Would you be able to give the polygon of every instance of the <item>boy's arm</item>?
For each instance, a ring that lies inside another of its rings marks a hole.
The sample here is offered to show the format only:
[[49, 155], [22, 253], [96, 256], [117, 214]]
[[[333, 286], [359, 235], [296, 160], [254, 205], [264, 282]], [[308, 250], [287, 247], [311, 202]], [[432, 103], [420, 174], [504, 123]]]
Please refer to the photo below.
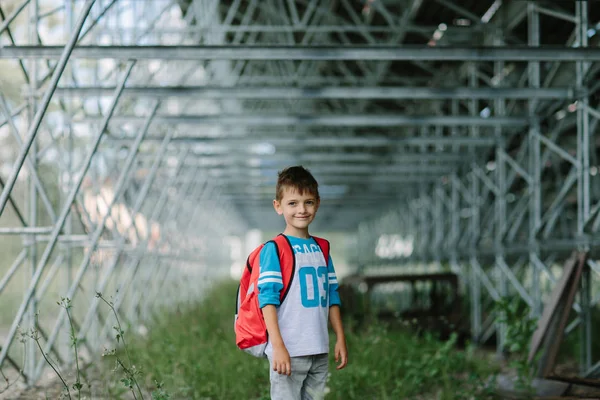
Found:
[[335, 361], [340, 363], [339, 364], [336, 369], [343, 369], [346, 365], [348, 361], [348, 354], [344, 330], [342, 322], [340, 305], [341, 303], [338, 291], [339, 286], [331, 257], [329, 255], [328, 264], [329, 296], [329, 318], [333, 330], [336, 335], [337, 339], [335, 347]]
[[291, 375], [291, 360], [282, 338], [279, 327], [277, 315], [277, 308], [273, 305], [269, 304], [262, 308], [263, 315], [269, 336], [273, 349], [273, 363], [272, 368], [280, 374]]
[[334, 352], [335, 356], [335, 361], [340, 364], [335, 368], [339, 370], [342, 369], [347, 365], [348, 359], [348, 354], [345, 336], [342, 322], [340, 306], [338, 305], [334, 305], [330, 307], [329, 314], [329, 318], [333, 329], [335, 333], [337, 338]]
[[284, 344], [280, 331], [277, 316], [277, 308], [280, 304], [280, 293], [283, 288], [282, 274], [276, 247], [274, 243], [267, 243], [260, 252], [260, 272], [258, 282], [258, 293], [259, 307], [261, 308], [271, 343], [273, 347], [272, 364], [273, 369], [280, 374], [291, 375], [291, 362], [289, 354]]

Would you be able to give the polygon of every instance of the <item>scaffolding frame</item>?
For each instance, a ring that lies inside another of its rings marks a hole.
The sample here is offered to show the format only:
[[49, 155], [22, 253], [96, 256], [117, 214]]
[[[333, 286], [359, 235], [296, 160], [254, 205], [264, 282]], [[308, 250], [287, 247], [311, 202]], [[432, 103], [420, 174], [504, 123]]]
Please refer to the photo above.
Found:
[[[0, 59], [20, 70], [26, 87], [17, 96], [0, 92], [0, 130], [8, 131], [18, 150], [8, 174], [0, 173], [0, 237], [20, 237], [22, 249], [0, 279], [0, 302], [19, 272], [26, 275], [24, 293], [0, 345], [0, 369], [10, 365], [33, 385], [46, 366], [28, 341], [20, 364], [17, 340], [19, 326], [36, 327], [45, 339], [44, 351], [66, 366], [73, 360], [62, 334], [66, 323], [64, 308], [39, 321], [36, 315], [56, 285], [82, 310], [75, 318], [88, 355], [96, 354], [110, 335], [110, 322], [93, 293], [118, 293], [113, 303], [123, 318], [136, 327], [152, 318], [153, 309], [192, 300], [202, 291], [195, 282], [210, 280], [209, 263], [228, 273], [229, 254], [222, 240], [256, 226], [274, 230], [277, 225], [269, 207], [276, 170], [293, 162], [309, 164], [323, 188], [323, 204], [317, 229], [357, 230], [357, 258], [365, 270], [388, 263], [422, 264], [431, 269], [449, 268], [461, 275], [470, 298], [472, 334], [481, 343], [497, 332], [499, 352], [503, 349], [503, 328], [489, 314], [490, 302], [517, 294], [531, 307], [533, 316], [541, 315], [544, 298], [559, 279], [555, 266], [576, 249], [590, 254], [575, 312], [579, 315], [566, 330], [581, 334], [581, 375], [598, 376], [600, 363], [592, 359], [592, 309], [600, 300], [592, 291], [600, 273], [595, 251], [600, 241], [600, 181], [592, 179], [600, 167], [595, 133], [600, 113], [592, 99], [597, 89], [592, 78], [598, 70], [600, 49], [588, 46], [592, 2], [578, 1], [573, 15], [546, 2], [511, 2], [498, 8], [506, 20], [486, 20], [450, 0], [435, 1], [471, 24], [473, 43], [431, 45], [432, 38], [454, 28], [420, 25], [414, 21], [425, 6], [421, 0], [408, 0], [396, 9], [384, 1], [356, 2], [341, 0], [335, 12], [327, 0], [267, 1], [152, 0], [143, 4], [135, 0], [57, 1], [41, 13], [41, 0], [17, 1], [9, 15], [0, 14]], [[575, 26], [568, 42], [555, 47], [541, 44], [540, 16], [567, 21]], [[379, 258], [374, 251], [382, 234], [396, 234], [415, 241], [409, 257]], [[44, 43], [40, 30], [53, 17], [65, 22], [64, 43]], [[51, 198], [48, 179], [42, 175], [53, 152], [59, 191], [59, 199]], [[15, 41], [13, 27], [27, 13], [27, 40]], [[527, 42], [516, 45], [510, 34], [521, 22], [527, 24]], [[428, 77], [397, 74], [396, 62], [427, 72]], [[405, 100], [390, 111], [379, 102]], [[406, 44], [409, 35], [420, 36], [423, 44]], [[436, 70], [436, 61], [447, 61], [449, 69]], [[387, 22], [375, 26], [375, 14]], [[574, 77], [575, 84], [565, 84], [565, 77]], [[27, 199], [19, 202], [19, 187]]]

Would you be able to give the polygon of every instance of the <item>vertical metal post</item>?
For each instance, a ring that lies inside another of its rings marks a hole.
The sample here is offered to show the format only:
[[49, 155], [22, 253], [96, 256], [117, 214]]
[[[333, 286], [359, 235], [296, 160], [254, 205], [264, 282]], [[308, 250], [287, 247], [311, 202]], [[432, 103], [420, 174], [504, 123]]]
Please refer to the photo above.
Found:
[[363, 272], [365, 265], [367, 261], [368, 255], [374, 252], [374, 249], [371, 249], [370, 246], [365, 245], [366, 237], [366, 221], [364, 221], [359, 224], [357, 231], [357, 246], [359, 249], [356, 254], [358, 263], [358, 271], [359, 273]]
[[428, 223], [427, 200], [427, 194], [425, 186], [425, 183], [419, 183], [419, 196], [418, 205], [419, 225], [420, 231], [419, 252], [421, 256], [422, 260], [424, 264], [428, 261], [430, 255], [428, 246], [430, 244], [428, 232]]
[[[34, 177], [37, 172], [37, 162], [36, 157], [31, 157], [29, 183], [29, 197], [28, 201], [29, 211], [29, 227], [36, 227], [38, 218], [37, 213], [37, 192]], [[38, 61], [35, 58], [28, 61], [29, 67], [29, 80], [30, 92], [28, 98], [28, 117], [30, 126], [34, 123], [36, 111], [36, 99], [34, 95], [37, 90], [37, 84], [38, 76], [37, 65]], [[38, 0], [31, 0], [29, 4], [29, 18], [28, 31], [29, 43], [34, 46], [39, 45], [38, 34], [39, 11]], [[35, 368], [36, 352], [35, 344], [32, 340], [25, 343], [26, 359], [25, 371], [28, 385], [33, 384], [32, 377]], [[37, 263], [37, 246], [35, 232], [30, 235], [25, 236], [28, 248], [28, 254], [30, 269], [27, 277], [29, 281], [34, 277]], [[32, 329], [36, 329], [36, 315], [37, 303], [35, 299], [35, 291], [27, 311], [25, 325]], [[37, 145], [34, 137], [31, 148], [32, 154], [37, 154]], [[25, 289], [29, 286], [29, 282], [25, 282]]]
[[454, 267], [452, 268], [459, 272], [461, 286], [461, 290], [464, 289], [467, 279], [465, 271], [462, 267], [462, 260], [459, 259], [458, 252], [458, 246], [460, 231], [460, 201], [458, 184], [457, 180], [458, 180], [456, 173], [453, 173], [450, 178], [451, 191], [450, 234], [449, 244], [450, 250], [450, 262]]
[[[501, 271], [500, 263], [505, 261], [505, 248], [503, 238], [507, 230], [506, 198], [507, 194], [506, 171], [506, 162], [502, 154], [505, 147], [505, 142], [501, 126], [496, 126], [494, 132], [497, 143], [495, 155], [495, 168], [494, 175], [496, 184], [499, 190], [495, 197], [495, 215], [496, 219], [495, 226], [495, 269], [498, 282], [500, 297], [505, 298], [508, 294], [508, 283], [505, 274]], [[502, 323], [497, 323], [496, 331], [497, 333], [497, 356], [501, 358], [504, 350], [506, 335], [506, 324]], [[495, 115], [500, 116], [504, 116], [506, 111], [506, 100], [501, 98], [494, 99], [494, 107]], [[499, 61], [494, 63], [494, 76], [500, 77], [504, 70], [505, 66], [504, 61]], [[494, 37], [494, 45], [504, 46], [504, 42], [501, 30], [499, 28]]]
[[581, 321], [580, 326], [580, 373], [585, 374], [592, 366], [592, 336], [593, 338], [591, 313], [592, 303], [592, 295], [591, 274], [590, 267], [586, 264], [583, 270], [581, 278], [580, 307], [581, 307], [580, 318]]
[[443, 238], [445, 234], [445, 220], [443, 210], [442, 198], [444, 190], [440, 183], [432, 187], [432, 193], [434, 205], [434, 239], [433, 243], [434, 243], [432, 250], [435, 254], [433, 254], [433, 260], [439, 265], [441, 261], [442, 245]]
[[[536, 112], [537, 106], [537, 99], [529, 99], [528, 104], [528, 111], [531, 122], [528, 135], [528, 146], [529, 150], [528, 169], [532, 180], [529, 186], [529, 265], [532, 275], [532, 292], [533, 306], [531, 311], [533, 316], [540, 317], [542, 310], [540, 278], [541, 272], [536, 262], [539, 252], [539, 244], [537, 238], [537, 232], [540, 226], [541, 218], [541, 177], [540, 142], [539, 138], [540, 128]], [[540, 45], [539, 30], [539, 16], [535, 2], [531, 1], [527, 4], [528, 22], [528, 45], [536, 47]], [[540, 62], [528, 62], [528, 83], [531, 88], [540, 88]]]
[[[579, 98], [577, 109], [577, 181], [577, 238], [585, 238], [584, 228], [590, 214], [590, 175], [589, 171], [590, 157], [590, 132], [588, 108], [590, 99], [586, 96]], [[592, 340], [591, 301], [591, 287], [589, 267], [586, 263], [582, 276], [580, 298], [581, 302], [580, 321], [580, 367], [581, 373], [585, 373], [592, 365], [592, 349], [591, 344]], [[588, 47], [588, 4], [587, 0], [575, 2], [576, 8], [576, 37], [579, 47]], [[576, 86], [579, 93], [584, 93], [585, 87], [585, 76], [589, 68], [589, 63], [578, 61], [576, 65]], [[589, 250], [589, 246], [585, 244], [581, 250], [585, 251]]]
[[415, 216], [410, 207], [410, 200], [404, 200], [404, 214], [406, 215], [407, 223], [405, 230], [405, 236], [414, 242], [412, 243], [413, 247], [413, 253], [415, 250], [414, 248], [415, 244], [414, 239], [415, 241], [417, 227], [416, 226]]
[[[67, 100], [67, 122], [66, 126], [67, 132], [67, 152], [66, 173], [63, 175], [68, 179], [68, 183], [61, 190], [62, 197], [70, 190], [72, 182], [74, 178], [73, 164], [73, 160], [75, 148], [74, 149], [73, 131], [71, 121], [73, 100]], [[66, 269], [65, 290], [68, 290], [71, 284], [73, 267], [73, 257], [72, 246], [66, 243], [65, 250], [65, 263]], [[75, 5], [73, 0], [66, 0], [65, 6], [67, 25], [70, 32], [74, 27], [74, 22], [73, 18]], [[73, 220], [72, 215], [70, 212], [65, 222], [65, 233], [69, 235], [73, 232]], [[67, 65], [67, 78], [73, 85], [75, 82], [74, 70], [71, 65]]]
[[[509, 287], [506, 275], [501, 268], [501, 263], [506, 263], [505, 256], [504, 236], [508, 228], [507, 224], [506, 201], [507, 192], [506, 175], [506, 162], [502, 154], [504, 145], [501, 140], [496, 150], [496, 170], [495, 172], [497, 185], [500, 190], [496, 198], [496, 230], [495, 243], [496, 261], [495, 265], [496, 269], [496, 274], [498, 278], [499, 293], [502, 298], [506, 298], [509, 293], [508, 291]], [[497, 350], [499, 357], [504, 350], [506, 335], [506, 325], [500, 322], [497, 327], [497, 335], [498, 337]]]
[[[65, 113], [65, 129], [66, 145], [64, 149], [66, 153], [66, 163], [59, 163], [59, 175], [58, 179], [59, 187], [59, 206], [66, 201], [65, 197], [70, 189], [73, 178], [73, 165], [72, 161], [74, 149], [71, 123], [73, 99], [65, 99], [66, 106], [62, 109]], [[59, 280], [63, 282], [63, 289], [65, 293], [70, 285], [71, 275], [73, 260], [72, 251], [73, 245], [70, 243], [59, 244], [60, 251], [63, 251], [63, 268], [57, 265]], [[64, 8], [65, 12], [65, 25], [67, 32], [71, 32], [74, 28], [74, 0], [65, 0]], [[69, 348], [69, 336], [68, 321], [64, 322], [60, 340], [57, 345], [58, 351]], [[72, 85], [75, 85], [74, 76], [74, 70], [71, 62], [65, 66], [65, 72], [63, 78]], [[65, 235], [71, 235], [73, 231], [72, 228], [72, 215], [70, 212], [65, 221], [64, 228]], [[61, 172], [61, 165], [64, 170]]]
[[[474, 342], [479, 342], [482, 333], [481, 296], [481, 282], [478, 273], [477, 266], [478, 262], [477, 257], [477, 249], [480, 232], [480, 181], [472, 170], [468, 175], [470, 181], [470, 213], [471, 211], [469, 228], [471, 235], [469, 244], [470, 264], [471, 313], [472, 335]], [[476, 63], [469, 63], [469, 87], [478, 87], [477, 68]], [[469, 101], [469, 110], [471, 116], [476, 116], [478, 111], [478, 101], [474, 99]], [[479, 132], [478, 127], [472, 126], [469, 128], [471, 137], [479, 137]], [[475, 156], [475, 148], [470, 148], [469, 154], [473, 159]]]

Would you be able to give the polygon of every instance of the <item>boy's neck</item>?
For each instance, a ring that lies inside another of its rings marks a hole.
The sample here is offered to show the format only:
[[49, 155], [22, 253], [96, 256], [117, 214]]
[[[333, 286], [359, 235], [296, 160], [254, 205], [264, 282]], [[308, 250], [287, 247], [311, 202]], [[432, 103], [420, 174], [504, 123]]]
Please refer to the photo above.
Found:
[[308, 229], [304, 230], [299, 230], [292, 227], [286, 227], [286, 228], [283, 233], [283, 234], [287, 236], [291, 236], [305, 239], [309, 239], [311, 237], [308, 231]]

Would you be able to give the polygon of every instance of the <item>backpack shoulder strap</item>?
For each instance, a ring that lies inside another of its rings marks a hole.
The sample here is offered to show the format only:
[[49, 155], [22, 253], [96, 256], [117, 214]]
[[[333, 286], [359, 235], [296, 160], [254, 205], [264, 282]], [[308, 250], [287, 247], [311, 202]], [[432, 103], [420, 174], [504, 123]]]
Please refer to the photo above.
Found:
[[321, 249], [323, 253], [325, 260], [326, 263], [328, 263], [330, 252], [330, 242], [327, 240], [319, 237], [313, 236], [313, 238], [317, 243]]
[[284, 234], [280, 234], [271, 240], [275, 243], [279, 257], [281, 271], [282, 275], [283, 285], [284, 286], [280, 296], [280, 300], [282, 303], [288, 293], [291, 286], [290, 284], [294, 276], [296, 265], [294, 253], [289, 239]]
[[246, 267], [250, 273], [251, 273], [256, 262], [259, 259], [260, 253], [262, 249], [266, 243], [263, 243], [253, 250], [249, 255], [246, 262]]
[[[281, 262], [283, 256], [293, 255], [293, 250], [290, 242], [288, 238], [283, 234], [279, 234], [270, 241], [274, 242]], [[287, 267], [282, 265], [282, 269]]]

